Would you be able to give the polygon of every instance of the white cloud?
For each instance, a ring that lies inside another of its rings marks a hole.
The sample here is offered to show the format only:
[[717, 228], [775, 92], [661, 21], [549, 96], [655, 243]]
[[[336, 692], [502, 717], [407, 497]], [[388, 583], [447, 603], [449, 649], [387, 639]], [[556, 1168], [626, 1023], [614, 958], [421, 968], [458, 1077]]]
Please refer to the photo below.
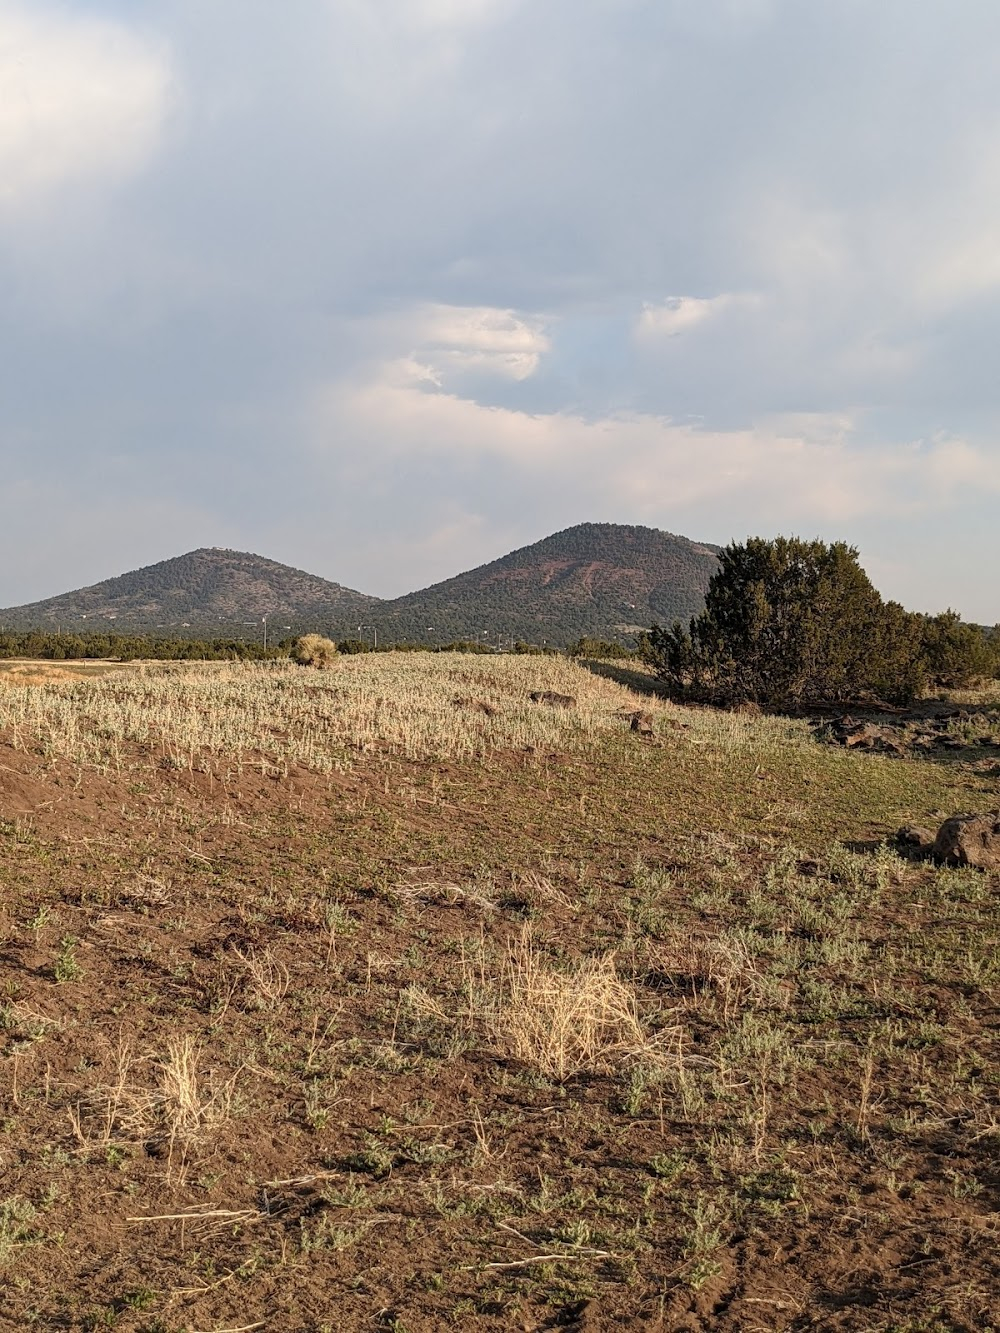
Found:
[[665, 337], [675, 337], [707, 323], [736, 308], [751, 308], [759, 303], [759, 297], [751, 293], [723, 293], [715, 297], [705, 298], [686, 296], [674, 296], [659, 304], [645, 303], [637, 323], [636, 332], [639, 338], [644, 340]]
[[427, 382], [442, 386], [471, 375], [523, 382], [537, 371], [541, 358], [550, 346], [543, 319], [506, 309], [430, 303], [377, 322], [377, 334], [390, 342], [410, 344], [410, 355], [393, 361], [390, 377], [395, 382]]
[[902, 444], [874, 443], [864, 438], [859, 423], [846, 413], [808, 413], [773, 417], [744, 430], [714, 430], [641, 412], [621, 413], [593, 420], [565, 411], [532, 414], [507, 407], [487, 406], [452, 393], [425, 391], [418, 374], [400, 375], [400, 362], [385, 363], [368, 383], [340, 382], [320, 392], [313, 405], [311, 431], [319, 455], [347, 440], [360, 447], [370, 469], [419, 467], [436, 459], [465, 464], [493, 461], [514, 472], [517, 487], [551, 489], [576, 500], [581, 512], [623, 510], [654, 523], [689, 508], [714, 502], [798, 532], [814, 524], [830, 527], [878, 514], [918, 516], [958, 502], [972, 486], [980, 493], [1000, 494], [1000, 456], [949, 436]]
[[[993, 363], [1000, 284], [1000, 99], [993, 56], [1000, 41], [1000, 5], [971, 0], [958, 23], [945, 7], [766, 0], [663, 0], [663, 4], [508, 0], [321, 0], [291, 7], [241, 0], [131, 5], [122, 0], [0, 0], [0, 335], [5, 372], [0, 453], [23, 436], [27, 475], [98, 475], [103, 454], [130, 462], [100, 475], [108, 494], [204, 494], [227, 539], [258, 547], [280, 513], [351, 558], [355, 586], [372, 586], [358, 543], [372, 529], [365, 559], [377, 568], [388, 531], [406, 534], [380, 568], [402, 591], [422, 561], [442, 573], [582, 517], [646, 521], [712, 540], [763, 528], [870, 539], [870, 554], [910, 565], [914, 605], [954, 554], [953, 584], [1000, 618], [994, 575], [1000, 390]], [[326, 491], [294, 419], [308, 385], [330, 377], [318, 423]], [[173, 68], [183, 81], [183, 116], [171, 120]], [[421, 545], [433, 528], [452, 554]], [[170, 48], [142, 34], [154, 21]], [[76, 535], [60, 549], [72, 569]]]
[[133, 172], [148, 160], [159, 140], [167, 109], [171, 67], [164, 51], [112, 22], [70, 16], [65, 12], [0, 1], [0, 210], [15, 211], [48, 197], [61, 186], [84, 180], [114, 180]]
[[466, 29], [496, 21], [518, 6], [521, 0], [326, 0], [327, 7], [338, 20], [360, 29], [380, 30], [385, 40], [415, 30]]

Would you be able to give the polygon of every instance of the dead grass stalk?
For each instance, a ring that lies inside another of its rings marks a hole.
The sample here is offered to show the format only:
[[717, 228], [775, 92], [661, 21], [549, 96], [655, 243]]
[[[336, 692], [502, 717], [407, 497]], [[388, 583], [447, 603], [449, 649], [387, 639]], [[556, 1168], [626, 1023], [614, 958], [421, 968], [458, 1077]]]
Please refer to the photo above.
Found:
[[606, 1068], [624, 1059], [653, 1059], [667, 1049], [666, 1034], [659, 1034], [655, 1041], [647, 1034], [641, 1021], [635, 988], [619, 974], [613, 954], [584, 959], [563, 970], [552, 965], [526, 928], [519, 937], [509, 942], [497, 978], [483, 978], [470, 990], [472, 1007], [500, 1048], [560, 1081], [585, 1069]]

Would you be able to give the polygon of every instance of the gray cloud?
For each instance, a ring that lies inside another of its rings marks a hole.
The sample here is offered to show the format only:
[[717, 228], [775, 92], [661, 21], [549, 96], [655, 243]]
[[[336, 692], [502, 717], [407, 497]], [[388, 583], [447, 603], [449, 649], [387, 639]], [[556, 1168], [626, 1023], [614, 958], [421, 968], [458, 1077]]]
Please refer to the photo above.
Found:
[[951, 603], [979, 619], [1000, 620], [994, 584], [998, 390], [993, 364], [1000, 283], [1000, 102], [993, 68], [1000, 14], [985, 0], [954, 7], [769, 0], [551, 0], [316, 0], [53, 4], [0, 2], [0, 70], [17, 70], [17, 85], [0, 81], [0, 316], [3, 561], [0, 603], [29, 600], [200, 544], [242, 545], [376, 593], [402, 592], [581, 519], [652, 522], [708, 540], [785, 530], [854, 539], [884, 590], [924, 609]]

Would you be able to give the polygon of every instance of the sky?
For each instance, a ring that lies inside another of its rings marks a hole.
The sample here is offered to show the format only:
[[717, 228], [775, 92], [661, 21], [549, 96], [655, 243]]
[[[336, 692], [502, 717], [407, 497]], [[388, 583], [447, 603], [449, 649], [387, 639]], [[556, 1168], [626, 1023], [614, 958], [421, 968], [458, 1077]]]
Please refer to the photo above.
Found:
[[250, 550], [382, 597], [412, 591], [581, 521], [642, 523], [714, 543], [780, 534], [850, 540], [879, 589], [917, 611], [953, 608], [982, 623], [1000, 622], [1000, 373], [1000, 6], [989, 0], [335, 0], [0, 0], [0, 606], [31, 602], [205, 545]]

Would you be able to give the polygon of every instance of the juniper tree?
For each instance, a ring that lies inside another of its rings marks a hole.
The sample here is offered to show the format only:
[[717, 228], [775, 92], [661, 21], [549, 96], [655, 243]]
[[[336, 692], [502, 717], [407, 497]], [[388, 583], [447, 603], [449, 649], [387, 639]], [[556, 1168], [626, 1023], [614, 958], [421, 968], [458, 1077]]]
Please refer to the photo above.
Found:
[[705, 610], [685, 628], [677, 621], [670, 630], [654, 626], [648, 636], [649, 656], [675, 695], [727, 704], [751, 701], [771, 706], [793, 707], [874, 695], [894, 701], [910, 699], [922, 684], [921, 619], [894, 603], [885, 603], [858, 562], [858, 552], [847, 544], [784, 538], [772, 540], [753, 538], [726, 546], [707, 590]]
[[997, 646], [981, 627], [962, 622], [957, 612], [949, 610], [943, 613], [925, 618], [923, 629], [923, 642], [929, 677], [934, 684], [951, 688], [960, 688], [972, 684], [977, 678], [993, 676], [996, 672], [998, 664]]

